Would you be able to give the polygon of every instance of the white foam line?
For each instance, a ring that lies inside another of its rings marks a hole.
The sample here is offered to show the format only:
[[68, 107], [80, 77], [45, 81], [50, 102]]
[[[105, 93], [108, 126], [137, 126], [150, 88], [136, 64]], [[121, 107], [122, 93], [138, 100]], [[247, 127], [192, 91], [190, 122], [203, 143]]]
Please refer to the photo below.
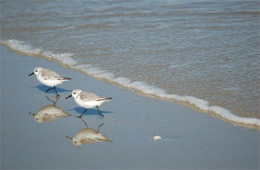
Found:
[[59, 54], [55, 54], [50, 51], [44, 51], [39, 48], [34, 48], [28, 45], [24, 44], [24, 42], [15, 40], [10, 40], [6, 41], [0, 41], [0, 43], [14, 50], [28, 55], [41, 56], [46, 58], [50, 60], [56, 60], [72, 69], [76, 69], [81, 71], [95, 78], [103, 79], [117, 84], [124, 87], [140, 92], [144, 94], [149, 95], [166, 100], [173, 100], [187, 103], [192, 106], [206, 112], [212, 112], [224, 119], [236, 123], [249, 125], [253, 126], [260, 127], [260, 119], [254, 118], [241, 117], [233, 114], [228, 110], [224, 108], [217, 106], [210, 106], [208, 101], [191, 96], [183, 96], [172, 94], [167, 94], [164, 90], [157, 87], [152, 86], [142, 81], [135, 81], [133, 82], [127, 78], [123, 77], [117, 77], [112, 73], [108, 73], [107, 71], [92, 67], [92, 65], [88, 64], [80, 64], [71, 57], [75, 54], [69, 53]]
[[71, 53], [67, 53], [55, 54], [53, 52], [49, 51], [43, 51], [42, 49], [38, 48], [34, 48], [29, 45], [25, 44], [23, 41], [13, 40], [8, 40], [6, 41], [0, 41], [0, 43], [14, 50], [27, 55], [40, 56], [42, 56], [48, 59], [49, 60], [55, 60], [61, 62], [62, 64], [69, 65], [73, 65], [78, 63], [71, 57], [75, 54]]
[[[212, 112], [224, 119], [235, 123], [243, 124], [260, 127], [260, 119], [252, 118], [241, 117], [233, 114], [228, 110], [222, 107], [218, 106], [210, 106], [208, 101], [194, 97], [195, 96], [183, 96], [172, 94], [167, 94], [164, 90], [157, 87], [154, 87], [149, 85], [144, 82], [140, 81], [137, 81], [133, 82], [127, 78], [123, 77], [115, 77], [115, 75], [111, 73], [102, 73], [104, 72], [98, 69], [100, 68], [92, 68], [90, 73], [88, 70], [84, 70], [86, 74], [90, 75], [97, 78], [102, 78], [118, 84], [121, 86], [140, 92], [144, 94], [168, 100], [173, 100], [188, 103], [188, 104], [201, 110], [207, 112]], [[80, 67], [74, 66], [78, 69]]]

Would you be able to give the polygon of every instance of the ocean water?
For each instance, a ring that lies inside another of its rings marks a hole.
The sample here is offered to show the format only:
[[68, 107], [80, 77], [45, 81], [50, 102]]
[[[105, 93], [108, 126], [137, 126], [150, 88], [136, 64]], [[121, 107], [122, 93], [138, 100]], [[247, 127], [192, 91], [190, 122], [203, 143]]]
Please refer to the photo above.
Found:
[[104, 80], [152, 97], [179, 102], [206, 112], [215, 114], [223, 118], [234, 122], [254, 124], [260, 125], [260, 114], [259, 110], [260, 96], [260, 13], [260, 1], [256, 0], [245, 1], [235, 0], [200, 0], [196, 1], [188, 0], [171, 0], [159, 1], [155, 0], [131, 1], [112, 0], [106, 1], [98, 1], [92, 0], [86, 1], [76, 0], [72, 1], [18, 0], [1, 0], [0, 4], [1, 10], [0, 15], [1, 44], [27, 55], [32, 55], [56, 61], [71, 68], [76, 69], [94, 77]]

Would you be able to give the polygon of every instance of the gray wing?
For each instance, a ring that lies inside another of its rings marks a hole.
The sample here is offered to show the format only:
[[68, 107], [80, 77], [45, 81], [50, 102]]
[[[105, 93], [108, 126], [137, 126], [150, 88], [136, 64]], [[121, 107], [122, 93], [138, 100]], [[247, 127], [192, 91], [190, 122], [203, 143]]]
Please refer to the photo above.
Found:
[[51, 70], [45, 69], [43, 69], [42, 72], [43, 73], [41, 73], [45, 80], [46, 79], [59, 80], [63, 80], [66, 78], [62, 76], [55, 72]]
[[91, 101], [100, 99], [100, 97], [92, 93], [86, 92], [81, 92], [80, 94], [80, 98], [84, 101]]

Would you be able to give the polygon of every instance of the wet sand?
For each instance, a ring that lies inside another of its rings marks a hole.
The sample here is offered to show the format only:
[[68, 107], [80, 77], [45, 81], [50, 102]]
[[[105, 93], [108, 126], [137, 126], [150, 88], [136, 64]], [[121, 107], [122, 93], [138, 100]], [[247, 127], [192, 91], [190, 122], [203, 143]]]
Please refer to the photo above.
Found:
[[[0, 45], [1, 55], [1, 154], [1, 169], [259, 169], [259, 150], [259, 139], [260, 134], [259, 130], [235, 126], [206, 114], [198, 112], [184, 106], [171, 102], [161, 101], [138, 95], [126, 89], [121, 89], [113, 85], [94, 79], [76, 71], [61, 67], [59, 64], [41, 59], [21, 55], [11, 51]], [[83, 117], [90, 128], [97, 129], [100, 124], [105, 123], [99, 130], [114, 142], [103, 142], [78, 146], [74, 146], [66, 136], [74, 136], [79, 131], [85, 128], [84, 122], [74, 117], [79, 115], [83, 110], [71, 99], [65, 99], [75, 87], [95, 93], [100, 96], [114, 97], [111, 101], [100, 106], [101, 113], [105, 115], [104, 119], [99, 118], [96, 109], [90, 109]], [[56, 105], [56, 107], [73, 116], [57, 119], [49, 122], [37, 123], [29, 112], [36, 113], [42, 108], [53, 103], [45, 98], [56, 99], [54, 90], [45, 95], [47, 87], [40, 84], [34, 76], [28, 76], [36, 66], [46, 67], [72, 79], [72, 81], [66, 82], [57, 88], [61, 96]], [[156, 142], [152, 138], [157, 134], [163, 138]]]

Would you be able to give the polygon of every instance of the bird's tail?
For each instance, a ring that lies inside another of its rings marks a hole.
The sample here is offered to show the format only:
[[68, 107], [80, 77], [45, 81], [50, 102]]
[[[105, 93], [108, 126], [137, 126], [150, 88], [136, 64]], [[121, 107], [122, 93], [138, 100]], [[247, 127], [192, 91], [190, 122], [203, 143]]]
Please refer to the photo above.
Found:
[[96, 101], [107, 101], [112, 99], [112, 97], [104, 97], [106, 98], [101, 98]]
[[71, 80], [73, 78], [69, 78], [65, 77], [62, 79], [67, 80]]

